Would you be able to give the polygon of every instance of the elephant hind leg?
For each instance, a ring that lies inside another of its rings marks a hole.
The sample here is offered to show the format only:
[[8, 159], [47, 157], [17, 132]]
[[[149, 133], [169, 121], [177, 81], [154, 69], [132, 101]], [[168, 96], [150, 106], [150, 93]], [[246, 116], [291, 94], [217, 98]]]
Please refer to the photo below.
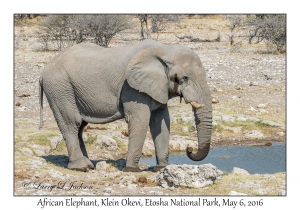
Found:
[[[73, 108], [72, 104], [67, 102], [60, 101], [59, 103], [52, 103], [50, 105], [54, 115], [59, 128], [66, 142], [68, 152], [69, 156], [69, 161], [68, 168], [74, 170], [82, 171], [86, 171], [94, 168], [94, 166], [89, 159], [84, 144], [82, 137], [82, 130], [87, 123], [83, 121], [79, 112], [75, 107]], [[58, 104], [61, 106], [59, 107], [56, 105]]]
[[79, 128], [78, 135], [79, 142], [81, 150], [83, 154], [84, 157], [85, 155], [88, 159], [88, 156], [85, 146], [82, 135], [83, 134], [83, 130], [84, 128], [88, 123], [86, 121], [82, 121], [82, 122]]
[[81, 151], [84, 157], [87, 157], [85, 158], [84, 159], [87, 164], [88, 164], [88, 168], [90, 169], [94, 169], [94, 166], [90, 160], [89, 160], [85, 145], [83, 139], [82, 135], [84, 127], [88, 124], [86, 121], [82, 121], [82, 122], [79, 128], [78, 135], [79, 142]]

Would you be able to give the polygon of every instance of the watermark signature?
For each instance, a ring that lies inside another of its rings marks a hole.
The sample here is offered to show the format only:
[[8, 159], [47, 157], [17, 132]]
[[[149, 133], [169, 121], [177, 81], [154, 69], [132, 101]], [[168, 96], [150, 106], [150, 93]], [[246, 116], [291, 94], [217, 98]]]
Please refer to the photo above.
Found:
[[73, 181], [72, 182], [60, 181], [59, 182], [55, 184], [51, 183], [47, 183], [43, 181], [35, 181], [31, 182], [24, 182], [23, 185], [24, 188], [28, 188], [40, 190], [49, 190], [50, 192], [55, 189], [62, 190], [70, 191], [71, 190], [92, 190], [94, 186], [92, 185], [94, 184], [84, 184], [83, 182]]

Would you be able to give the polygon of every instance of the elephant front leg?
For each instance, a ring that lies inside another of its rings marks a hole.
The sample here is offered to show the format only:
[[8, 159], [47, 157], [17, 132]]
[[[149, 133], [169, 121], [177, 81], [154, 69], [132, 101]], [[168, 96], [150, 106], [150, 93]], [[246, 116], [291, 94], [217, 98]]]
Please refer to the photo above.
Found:
[[[125, 172], [140, 172], [141, 170], [138, 166], [139, 161], [141, 156], [142, 156], [142, 151], [147, 132], [149, 126], [150, 114], [149, 107], [144, 104], [131, 103], [127, 103], [124, 107], [125, 113], [125, 118], [128, 124], [129, 135], [129, 139], [128, 150], [126, 160], [126, 167], [122, 170]], [[131, 104], [132, 106], [128, 105]]]
[[155, 172], [158, 171], [168, 165], [169, 147], [170, 125], [170, 119], [168, 110], [167, 105], [163, 109], [159, 109], [153, 112], [152, 113], [150, 121], [150, 129], [153, 140], [154, 141], [156, 158], [157, 165], [154, 169]]

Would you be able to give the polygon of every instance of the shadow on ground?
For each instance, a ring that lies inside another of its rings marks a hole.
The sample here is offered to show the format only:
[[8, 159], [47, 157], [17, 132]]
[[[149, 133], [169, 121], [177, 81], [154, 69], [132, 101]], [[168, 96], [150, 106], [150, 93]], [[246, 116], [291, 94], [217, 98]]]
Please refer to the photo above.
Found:
[[[60, 167], [67, 168], [68, 163], [69, 161], [69, 157], [65, 155], [49, 155], [47, 156], [42, 156], [42, 158], [46, 160], [48, 162]], [[91, 161], [94, 165], [95, 167], [98, 162], [104, 161], [106, 160], [92, 160]]]
[[[51, 155], [53, 154], [46, 156], [40, 156], [48, 162], [60, 167], [67, 168], [68, 163], [69, 161], [69, 157], [65, 155]], [[91, 160], [91, 161], [96, 168], [97, 163], [104, 161], [109, 164], [117, 168], [121, 171], [125, 166], [126, 162], [125, 159], [121, 158], [122, 159], [114, 160], [111, 159], [107, 160], [100, 159], [98, 160]], [[142, 171], [152, 171], [154, 170], [154, 166], [153, 166], [146, 168], [142, 169]], [[124, 164], [115, 164], [120, 161]]]
[[68, 156], [64, 155], [49, 155], [47, 156], [42, 156], [46, 161], [51, 163], [57, 166], [63, 167], [66, 168], [68, 164], [69, 160]]

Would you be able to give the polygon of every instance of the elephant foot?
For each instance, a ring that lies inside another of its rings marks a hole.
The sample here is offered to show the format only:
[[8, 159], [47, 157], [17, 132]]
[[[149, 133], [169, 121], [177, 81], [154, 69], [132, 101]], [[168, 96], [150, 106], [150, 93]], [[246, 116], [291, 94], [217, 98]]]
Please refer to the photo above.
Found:
[[89, 170], [90, 169], [94, 169], [94, 165], [93, 164], [87, 157], [84, 156], [75, 161], [70, 161], [67, 167], [68, 168], [72, 170], [82, 171], [85, 172]]
[[142, 172], [142, 170], [138, 167], [124, 167], [123, 170], [123, 172]]
[[154, 167], [153, 171], [156, 172], [160, 171], [161, 169], [167, 167], [165, 166], [158, 166]]

